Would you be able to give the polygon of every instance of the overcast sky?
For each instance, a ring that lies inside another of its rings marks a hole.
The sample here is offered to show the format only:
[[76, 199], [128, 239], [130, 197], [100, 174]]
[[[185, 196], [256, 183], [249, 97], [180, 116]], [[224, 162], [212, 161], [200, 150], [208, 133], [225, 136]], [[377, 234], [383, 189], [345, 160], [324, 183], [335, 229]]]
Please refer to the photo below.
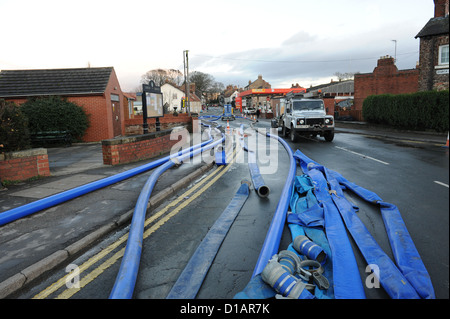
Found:
[[131, 90], [138, 86], [142, 74], [153, 69], [162, 68], [183, 70], [183, 50], [189, 50], [189, 71], [199, 71], [210, 74], [225, 85], [231, 84], [243, 86], [256, 79], [259, 74], [275, 88], [285, 88], [296, 82], [305, 87], [330, 82], [336, 72], [372, 72], [380, 56], [395, 55], [395, 43], [391, 40], [397, 40], [397, 68], [402, 69], [415, 68], [419, 55], [419, 39], [414, 38], [434, 14], [434, 0], [222, 0], [129, 0], [125, 1], [107, 0], [52, 1], [48, 0], [0, 0], [0, 70], [60, 68], [95, 67], [114, 66], [123, 91]]

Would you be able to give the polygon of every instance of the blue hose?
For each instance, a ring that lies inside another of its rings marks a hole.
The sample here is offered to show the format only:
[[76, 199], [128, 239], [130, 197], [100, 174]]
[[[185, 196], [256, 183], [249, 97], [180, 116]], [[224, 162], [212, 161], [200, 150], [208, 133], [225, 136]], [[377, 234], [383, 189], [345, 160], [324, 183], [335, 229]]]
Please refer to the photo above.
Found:
[[221, 116], [215, 115], [204, 115], [197, 118], [202, 119], [208, 119], [210, 121], [216, 121], [221, 118]]
[[240, 143], [242, 147], [248, 154], [248, 165], [253, 184], [256, 192], [260, 197], [266, 197], [270, 194], [270, 189], [265, 183], [260, 173], [259, 167], [256, 162], [256, 156], [254, 151], [249, 150], [247, 146], [244, 141], [243, 137], [244, 135], [243, 124], [241, 124], [240, 129], [241, 138], [240, 139]]
[[[157, 180], [162, 173], [171, 167], [175, 165], [175, 161], [171, 160], [156, 169], [148, 179], [141, 192], [136, 205], [134, 211], [126, 247], [119, 271], [113, 288], [110, 295], [109, 299], [130, 299], [133, 293], [139, 268], [140, 259], [142, 248], [144, 224], [147, 208], [147, 204]], [[224, 141], [226, 135], [222, 134], [222, 139], [208, 145], [204, 148], [194, 150], [188, 154], [181, 155], [176, 158], [180, 163], [187, 158], [196, 156], [203, 151], [211, 149]]]
[[190, 259], [188, 263], [169, 293], [165, 299], [194, 299], [196, 296], [213, 261], [219, 249], [231, 226], [249, 196], [249, 190], [250, 182], [242, 181], [240, 187], [229, 204], [208, 232]]
[[204, 146], [212, 142], [214, 140], [210, 135], [210, 139], [200, 144], [195, 145], [188, 149], [178, 152], [178, 154], [173, 154], [152, 162], [115, 175], [111, 176], [59, 193], [6, 211], [0, 213], [0, 226], [4, 225], [21, 218], [62, 203], [96, 190], [116, 183], [147, 171], [159, 166], [173, 158]]
[[291, 194], [293, 182], [296, 174], [296, 161], [293, 156], [293, 152], [289, 145], [284, 140], [277, 136], [267, 133], [266, 136], [278, 140], [287, 151], [290, 161], [290, 169], [275, 212], [258, 259], [252, 277], [254, 277], [262, 272], [270, 259], [278, 252], [278, 250], [285, 222]]

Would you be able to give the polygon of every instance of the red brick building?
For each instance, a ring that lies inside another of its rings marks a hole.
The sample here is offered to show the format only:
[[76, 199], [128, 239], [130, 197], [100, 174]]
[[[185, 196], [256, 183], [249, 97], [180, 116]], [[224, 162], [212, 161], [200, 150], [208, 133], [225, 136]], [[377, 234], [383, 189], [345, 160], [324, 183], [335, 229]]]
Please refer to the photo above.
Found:
[[376, 67], [372, 73], [360, 74], [355, 74], [354, 81], [354, 106], [355, 110], [362, 110], [363, 101], [368, 95], [389, 94], [398, 94], [413, 93], [418, 91], [419, 69], [398, 70], [394, 62], [394, 58], [390, 56], [386, 56], [379, 59]]
[[124, 111], [126, 98], [122, 92], [115, 72], [113, 67], [98, 68], [56, 69], [32, 70], [4, 70], [0, 72], [0, 98], [20, 104], [25, 103], [28, 97], [49, 96], [53, 95], [61, 96], [74, 103], [84, 108], [85, 112], [89, 115], [90, 125], [82, 139], [86, 142], [90, 142], [113, 138], [120, 135], [124, 135], [125, 130]]

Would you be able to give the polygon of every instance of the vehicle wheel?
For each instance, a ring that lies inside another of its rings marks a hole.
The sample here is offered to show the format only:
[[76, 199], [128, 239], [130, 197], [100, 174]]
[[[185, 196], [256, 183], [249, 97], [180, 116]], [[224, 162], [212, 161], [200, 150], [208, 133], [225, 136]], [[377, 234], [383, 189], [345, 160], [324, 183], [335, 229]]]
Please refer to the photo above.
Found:
[[324, 137], [327, 142], [332, 142], [334, 138], [334, 132], [330, 131], [324, 133]]
[[298, 136], [294, 129], [291, 126], [290, 133], [290, 138], [291, 142], [295, 143], [298, 142]]
[[287, 137], [288, 135], [287, 129], [284, 125], [284, 124], [283, 122], [282, 131], [282, 135], [283, 137]]

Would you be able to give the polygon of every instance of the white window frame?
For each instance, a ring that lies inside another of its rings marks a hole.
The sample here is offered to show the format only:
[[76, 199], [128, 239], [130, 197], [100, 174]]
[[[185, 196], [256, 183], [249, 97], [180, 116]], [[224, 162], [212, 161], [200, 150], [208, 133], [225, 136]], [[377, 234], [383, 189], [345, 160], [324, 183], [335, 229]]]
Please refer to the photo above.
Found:
[[133, 109], [133, 102], [130, 98], [128, 101], [128, 111], [129, 115], [133, 115], [134, 114]]
[[[439, 52], [438, 65], [444, 65], [448, 66], [449, 64], [449, 44], [445, 44], [447, 45], [443, 45], [439, 46]], [[442, 60], [443, 56], [443, 50], [446, 49], [447, 51], [446, 61], [443, 62]]]

